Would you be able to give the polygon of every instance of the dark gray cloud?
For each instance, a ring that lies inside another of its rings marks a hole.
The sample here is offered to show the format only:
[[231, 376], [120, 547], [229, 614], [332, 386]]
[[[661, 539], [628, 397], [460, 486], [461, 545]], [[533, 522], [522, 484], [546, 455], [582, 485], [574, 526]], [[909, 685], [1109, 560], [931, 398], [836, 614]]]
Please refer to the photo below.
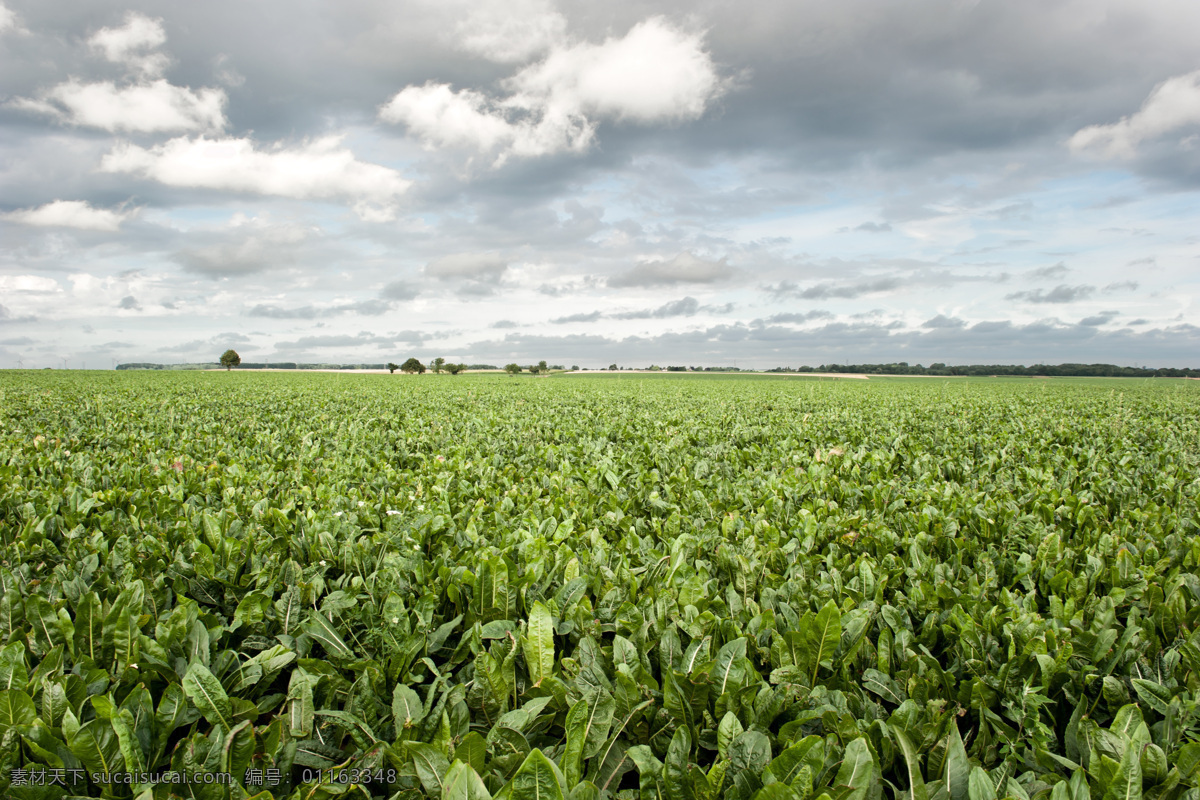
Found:
[[700, 302], [695, 298], [688, 296], [675, 301], [671, 301], [653, 309], [618, 313], [611, 315], [614, 319], [626, 320], [643, 319], [660, 319], [691, 316], [697, 313], [700, 308]]
[[141, 310], [141, 306], [135, 297], [128, 295], [119, 300], [118, 307], [125, 310]]
[[805, 312], [784, 312], [775, 314], [770, 316], [765, 319], [766, 323], [770, 324], [793, 323], [797, 324], [809, 322], [814, 320], [831, 319], [834, 315], [830, 312], [818, 309]]
[[709, 260], [698, 257], [691, 253], [684, 252], [668, 260], [653, 260], [645, 261], [630, 269], [608, 279], [607, 285], [611, 288], [646, 287], [685, 284], [708, 284], [727, 279], [734, 274], [734, 270], [727, 264], [725, 259]]
[[888, 223], [879, 223], [872, 221], [867, 221], [860, 224], [853, 229], [858, 231], [874, 233], [892, 232], [892, 226]]
[[1079, 324], [1083, 326], [1093, 327], [1105, 325], [1112, 321], [1119, 316], [1119, 312], [1113, 311], [1103, 311], [1098, 314], [1089, 316], [1081, 320]]
[[497, 282], [509, 266], [509, 260], [496, 253], [458, 253], [436, 259], [427, 264], [424, 271], [426, 275], [441, 280], [467, 279], [492, 282]]
[[549, 321], [553, 324], [586, 323], [595, 322], [604, 316], [603, 312], [597, 311], [591, 312], [581, 312], [552, 319]]
[[1086, 299], [1095, 294], [1096, 286], [1084, 285], [1068, 286], [1063, 283], [1048, 292], [1041, 289], [1011, 293], [1004, 297], [1009, 300], [1040, 304], [1062, 304], [1075, 302]]
[[1031, 278], [1039, 280], [1059, 280], [1066, 276], [1070, 271], [1066, 266], [1064, 262], [1060, 261], [1052, 265], [1033, 270], [1027, 275]]
[[520, 326], [517, 322], [509, 320], [499, 320], [488, 326], [494, 329], [512, 329]]
[[420, 293], [420, 287], [416, 284], [408, 281], [400, 280], [396, 280], [388, 283], [380, 290], [380, 295], [387, 300], [404, 301], [415, 299]]
[[947, 329], [962, 328], [967, 325], [966, 321], [955, 317], [950, 317], [940, 314], [922, 323], [922, 328], [933, 329]]

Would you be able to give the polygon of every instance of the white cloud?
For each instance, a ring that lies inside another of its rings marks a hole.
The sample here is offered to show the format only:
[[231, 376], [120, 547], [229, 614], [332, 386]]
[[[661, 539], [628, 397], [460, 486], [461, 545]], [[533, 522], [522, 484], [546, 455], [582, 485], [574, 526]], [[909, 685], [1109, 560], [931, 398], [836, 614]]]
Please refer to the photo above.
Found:
[[0, 2], [0, 33], [16, 28], [16, 18], [15, 13], [10, 10]]
[[703, 34], [680, 31], [660, 16], [636, 24], [623, 38], [611, 38], [600, 44], [557, 42], [543, 60], [525, 68], [504, 82], [511, 95], [498, 101], [473, 90], [454, 91], [448, 84], [431, 83], [406, 87], [379, 110], [383, 120], [404, 125], [429, 148], [464, 148], [495, 155], [494, 166], [502, 165], [509, 156], [533, 157], [563, 152], [582, 152], [592, 144], [597, 123], [604, 119], [649, 124], [697, 119], [724, 87], [709, 56], [703, 49]]
[[62, 227], [101, 231], [117, 231], [121, 223], [134, 212], [117, 211], [93, 207], [87, 201], [67, 200], [56, 200], [37, 208], [23, 209], [4, 214], [3, 218], [13, 222], [40, 227]]
[[555, 109], [542, 109], [540, 114], [513, 113], [479, 93], [470, 90], [454, 91], [448, 84], [430, 84], [406, 87], [381, 109], [380, 116], [386, 121], [405, 124], [430, 149], [468, 149], [495, 156], [494, 166], [502, 165], [510, 155], [536, 156], [562, 152], [583, 152], [592, 142], [594, 125], [579, 114], [564, 114]]
[[653, 17], [636, 25], [622, 39], [611, 38], [598, 45], [586, 43], [554, 49], [545, 60], [524, 69], [508, 81], [517, 94], [510, 102], [517, 106], [557, 108], [569, 113], [581, 112], [589, 115], [646, 123], [695, 119], [702, 115], [709, 102], [722, 91], [722, 86], [714, 65], [703, 47], [703, 34], [685, 32], [674, 27], [664, 17]]
[[143, 77], [156, 77], [162, 74], [169, 62], [166, 55], [153, 51], [165, 44], [166, 36], [160, 20], [153, 19], [134, 12], [128, 12], [124, 26], [117, 28], [102, 28], [89, 38], [88, 44], [111, 62], [123, 64]]
[[1154, 88], [1139, 111], [1112, 124], [1088, 126], [1075, 133], [1069, 141], [1070, 148], [1077, 153], [1093, 152], [1105, 158], [1130, 158], [1136, 154], [1137, 146], [1144, 140], [1154, 138], [1190, 125], [1200, 125], [1200, 70], [1170, 78]]
[[220, 130], [227, 125], [223, 110], [227, 96], [222, 89], [203, 88], [197, 91], [172, 85], [163, 79], [118, 88], [113, 82], [82, 83], [73, 78], [45, 92], [40, 99], [17, 99], [12, 106], [50, 115], [70, 124], [99, 128], [111, 132], [151, 133]]
[[101, 160], [101, 171], [132, 174], [172, 186], [236, 191], [301, 199], [347, 199], [359, 215], [370, 222], [394, 218], [396, 200], [412, 183], [390, 168], [359, 161], [350, 150], [342, 147], [340, 137], [327, 137], [291, 148], [279, 146], [269, 150], [258, 150], [249, 138], [178, 137], [158, 146], [145, 148], [129, 143], [118, 145]]
[[490, 0], [476, 5], [457, 26], [458, 46], [462, 49], [500, 63], [521, 63], [547, 50], [565, 37], [566, 19], [546, 0]]
[[429, 83], [423, 86], [410, 86], [405, 88], [380, 110], [380, 117], [386, 121], [406, 124], [411, 131], [430, 146], [443, 147], [466, 147], [486, 151], [511, 144], [516, 135], [516, 127], [508, 122], [483, 94], [468, 90], [456, 92], [447, 84]]
[[0, 291], [5, 293], [16, 292], [40, 294], [61, 292], [61, 288], [57, 281], [51, 278], [32, 275], [0, 275]]

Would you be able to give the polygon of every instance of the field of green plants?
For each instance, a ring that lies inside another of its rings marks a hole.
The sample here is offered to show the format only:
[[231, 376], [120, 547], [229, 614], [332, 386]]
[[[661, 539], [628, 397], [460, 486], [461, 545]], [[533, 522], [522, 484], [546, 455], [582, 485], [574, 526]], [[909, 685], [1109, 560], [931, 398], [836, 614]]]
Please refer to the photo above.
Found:
[[362, 798], [936, 800], [1197, 800], [1200, 796], [1200, 384], [1183, 381], [884, 380], [835, 382], [788, 378], [400, 376], [310, 374], [0, 372], [0, 795], [13, 798]]

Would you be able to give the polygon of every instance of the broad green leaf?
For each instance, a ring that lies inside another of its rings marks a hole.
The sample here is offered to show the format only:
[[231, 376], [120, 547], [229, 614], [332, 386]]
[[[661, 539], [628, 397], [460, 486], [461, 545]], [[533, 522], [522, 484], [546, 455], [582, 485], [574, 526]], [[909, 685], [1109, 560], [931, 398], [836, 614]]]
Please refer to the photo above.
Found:
[[397, 731], [414, 727], [424, 718], [424, 707], [417, 693], [407, 685], [397, 684], [393, 692], [392, 710]]
[[406, 742], [404, 746], [415, 767], [419, 779], [426, 792], [435, 797], [443, 795], [445, 784], [444, 778], [449, 770], [449, 762], [445, 755], [437, 748], [429, 744], [417, 742]]
[[810, 778], [820, 770], [824, 760], [824, 741], [820, 736], [811, 735], [787, 748], [771, 761], [764, 772], [764, 784], [783, 783], [791, 786], [806, 766], [809, 770]]
[[832, 790], [833, 800], [865, 800], [876, 768], [866, 738], [858, 738], [850, 742], [846, 747], [843, 760], [835, 778]]
[[182, 681], [183, 691], [205, 718], [213, 725], [227, 732], [233, 727], [231, 703], [221, 684], [204, 664], [196, 662], [190, 666]]
[[582, 764], [584, 747], [587, 741], [588, 723], [590, 716], [588, 703], [586, 699], [582, 699], [572, 706], [567, 716], [566, 723], [566, 744], [561, 763], [567, 785], [572, 786], [578, 783], [582, 776]]
[[711, 678], [715, 695], [719, 697], [724, 694], [731, 681], [731, 676], [746, 654], [747, 640], [742, 636], [722, 646], [718, 654], [711, 673]]
[[816, 615], [815, 623], [810, 630], [810, 637], [806, 644], [809, 651], [814, 681], [819, 666], [828, 666], [841, 641], [841, 615], [837, 604], [830, 599]]
[[889, 725], [889, 731], [899, 746], [904, 758], [904, 774], [907, 781], [911, 800], [928, 800], [928, 795], [920, 766], [920, 758], [913, 744], [906, 733], [898, 727]]
[[976, 766], [971, 769], [968, 781], [968, 794], [969, 800], [996, 800], [996, 794], [995, 787], [991, 779], [981, 767]]
[[331, 658], [344, 659], [349, 659], [353, 657], [354, 653], [345, 643], [336, 629], [325, 615], [315, 610], [310, 613], [308, 619], [303, 626], [303, 631], [320, 643]]
[[451, 765], [446, 773], [442, 795], [442, 800], [491, 800], [492, 796], [475, 770], [468, 764], [456, 759]]
[[561, 771], [538, 749], [534, 749], [529, 754], [514, 776], [511, 782], [511, 800], [565, 800], [564, 780]]
[[32, 699], [23, 691], [19, 689], [0, 690], [0, 737], [12, 726], [33, 724], [38, 715], [36, 707]]
[[964, 745], [955, 722], [951, 720], [947, 739], [946, 754], [941, 783], [945, 790], [950, 800], [969, 800], [969, 788], [970, 764], [968, 760]]
[[1140, 761], [1140, 748], [1130, 746], [1125, 748], [1125, 752], [1112, 779], [1108, 784], [1103, 800], [1142, 800], [1142, 780], [1143, 776]]
[[729, 744], [744, 732], [744, 727], [732, 711], [725, 713], [719, 724], [717, 733], [718, 757], [722, 759], [729, 759]]
[[533, 686], [540, 686], [543, 680], [553, 674], [555, 660], [553, 620], [547, 608], [541, 602], [536, 602], [530, 611], [526, 631], [522, 638], [522, 645], [526, 663]]

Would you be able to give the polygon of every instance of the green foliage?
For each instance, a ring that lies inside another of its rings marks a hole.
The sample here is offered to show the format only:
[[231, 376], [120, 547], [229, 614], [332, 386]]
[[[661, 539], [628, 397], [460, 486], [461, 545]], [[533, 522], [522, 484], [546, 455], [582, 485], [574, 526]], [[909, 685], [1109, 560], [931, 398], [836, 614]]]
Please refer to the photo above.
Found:
[[220, 356], [219, 363], [228, 370], [241, 364], [241, 359], [238, 353], [232, 349], [229, 349]]
[[[202, 373], [0, 374], [0, 794], [6, 797], [212, 798], [700, 798], [834, 800], [1190, 800], [1200, 795], [1199, 416], [1195, 384], [815, 383], [766, 378], [572, 379], [510, 382], [485, 374], [429, 383], [374, 376], [245, 373], [233, 387]], [[153, 780], [167, 771], [232, 774], [231, 786], [172, 786]], [[77, 785], [22, 785], [29, 770], [84, 770]], [[94, 781], [100, 772], [141, 773], [129, 784]], [[279, 770], [280, 783], [257, 785], [262, 770]]]
[[425, 374], [426, 368], [416, 357], [410, 357], [401, 365], [400, 369], [407, 374], [414, 374], [412, 373]]

